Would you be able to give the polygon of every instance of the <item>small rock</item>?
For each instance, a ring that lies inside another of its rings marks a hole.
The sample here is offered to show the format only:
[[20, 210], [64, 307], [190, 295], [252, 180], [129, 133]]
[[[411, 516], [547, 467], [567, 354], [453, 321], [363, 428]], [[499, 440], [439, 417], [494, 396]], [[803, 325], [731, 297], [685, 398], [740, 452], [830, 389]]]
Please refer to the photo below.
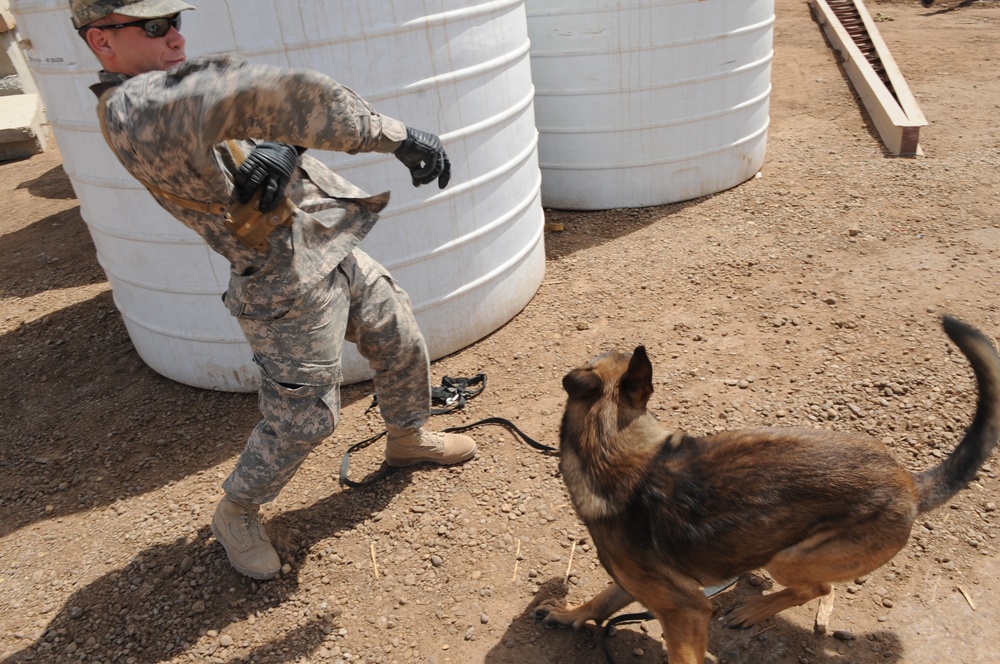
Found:
[[841, 629], [839, 630], [835, 630], [832, 635], [836, 639], [842, 641], [851, 641], [855, 639], [855, 638], [852, 632], [848, 630]]

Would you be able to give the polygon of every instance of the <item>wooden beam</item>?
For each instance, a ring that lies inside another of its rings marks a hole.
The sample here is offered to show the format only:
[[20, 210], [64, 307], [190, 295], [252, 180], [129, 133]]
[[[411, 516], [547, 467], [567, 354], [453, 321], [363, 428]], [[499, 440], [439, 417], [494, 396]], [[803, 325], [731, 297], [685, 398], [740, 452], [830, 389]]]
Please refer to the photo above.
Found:
[[904, 156], [923, 155], [919, 142], [919, 128], [928, 124], [879, 32], [874, 21], [861, 0], [852, 0], [895, 94], [895, 98], [842, 24], [826, 0], [808, 0], [815, 15], [834, 48], [840, 54], [844, 68], [869, 114], [886, 148], [893, 154]]
[[13, 30], [16, 25], [16, 20], [9, 8], [9, 0], [0, 0], [0, 33]]

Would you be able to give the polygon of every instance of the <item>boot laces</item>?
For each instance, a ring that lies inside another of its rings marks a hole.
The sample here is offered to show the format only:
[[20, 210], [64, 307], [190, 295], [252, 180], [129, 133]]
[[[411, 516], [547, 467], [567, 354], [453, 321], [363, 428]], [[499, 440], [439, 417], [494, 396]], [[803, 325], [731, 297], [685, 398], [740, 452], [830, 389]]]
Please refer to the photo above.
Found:
[[259, 508], [247, 507], [242, 512], [242, 521], [246, 533], [246, 537], [251, 539], [255, 536], [259, 539], [264, 539], [262, 526], [259, 512]]

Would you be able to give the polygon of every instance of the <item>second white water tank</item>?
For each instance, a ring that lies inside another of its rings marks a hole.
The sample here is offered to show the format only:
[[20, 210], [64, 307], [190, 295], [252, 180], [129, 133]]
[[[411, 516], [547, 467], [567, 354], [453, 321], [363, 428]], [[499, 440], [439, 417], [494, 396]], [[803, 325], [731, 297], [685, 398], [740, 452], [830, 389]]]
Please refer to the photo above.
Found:
[[727, 189], [752, 177], [763, 165], [766, 142], [773, 47], [774, 0], [526, 0], [542, 175], [542, 199], [545, 206], [568, 209], [601, 209], [648, 206], [686, 200]]
[[[391, 188], [393, 200], [361, 247], [387, 267], [409, 294], [433, 359], [451, 353], [487, 335], [518, 313], [534, 295], [544, 275], [543, 226], [524, 0], [389, 0], [379, 3], [290, 2], [271, 0], [202, 0], [182, 17], [189, 55], [237, 51], [252, 61], [317, 69], [356, 90], [383, 113], [441, 135], [452, 161], [452, 184], [442, 192], [433, 185], [413, 189], [407, 169], [390, 155], [311, 152], [372, 194]], [[84, 216], [132, 341], [140, 356], [156, 371], [179, 382], [212, 389], [246, 391], [256, 388], [257, 375], [248, 345], [219, 298], [228, 281], [228, 264], [195, 235], [163, 211], [143, 188], [124, 171], [104, 144], [95, 115], [96, 99], [87, 87], [97, 81], [98, 63], [72, 28], [66, 0], [13, 0], [28, 58]], [[368, 378], [371, 371], [349, 343], [343, 357], [346, 382]]]

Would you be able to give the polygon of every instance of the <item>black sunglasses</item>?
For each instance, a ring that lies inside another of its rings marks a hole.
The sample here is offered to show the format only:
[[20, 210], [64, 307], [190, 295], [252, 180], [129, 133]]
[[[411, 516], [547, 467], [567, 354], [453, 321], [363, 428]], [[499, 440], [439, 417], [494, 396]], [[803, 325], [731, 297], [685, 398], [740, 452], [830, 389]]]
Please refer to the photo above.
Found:
[[181, 16], [179, 13], [169, 17], [165, 17], [146, 19], [126, 23], [106, 25], [86, 26], [80, 29], [82, 37], [90, 28], [105, 29], [118, 29], [131, 26], [140, 27], [145, 31], [147, 37], [154, 38], [165, 37], [169, 31], [171, 27], [179, 31], [181, 26]]

